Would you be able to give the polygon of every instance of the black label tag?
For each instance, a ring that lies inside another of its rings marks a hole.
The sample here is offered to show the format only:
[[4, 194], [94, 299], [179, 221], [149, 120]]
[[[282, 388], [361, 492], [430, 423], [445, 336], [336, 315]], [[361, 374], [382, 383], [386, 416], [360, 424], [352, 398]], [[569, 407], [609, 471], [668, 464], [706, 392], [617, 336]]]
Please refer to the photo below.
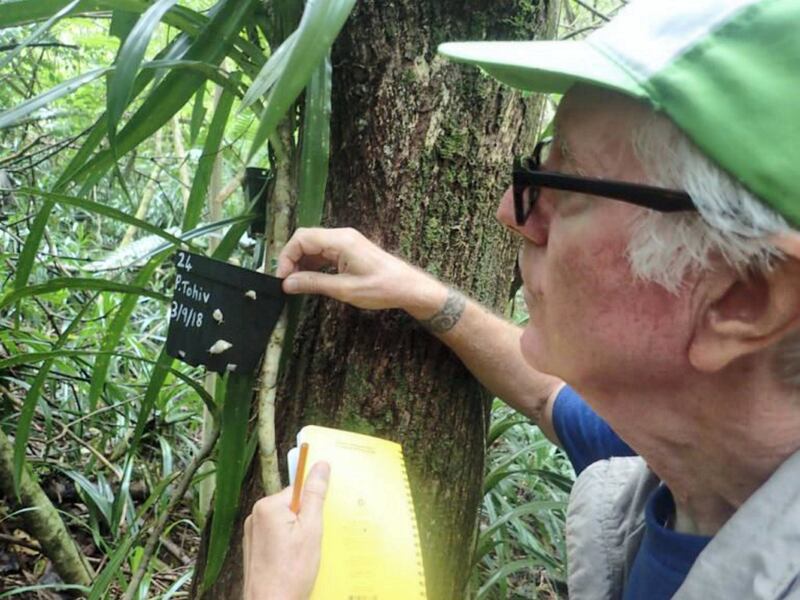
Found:
[[251, 373], [256, 369], [285, 302], [280, 279], [185, 251], [180, 251], [175, 254], [176, 275], [166, 345], [167, 354], [193, 366], [202, 365], [221, 374], [226, 372]]

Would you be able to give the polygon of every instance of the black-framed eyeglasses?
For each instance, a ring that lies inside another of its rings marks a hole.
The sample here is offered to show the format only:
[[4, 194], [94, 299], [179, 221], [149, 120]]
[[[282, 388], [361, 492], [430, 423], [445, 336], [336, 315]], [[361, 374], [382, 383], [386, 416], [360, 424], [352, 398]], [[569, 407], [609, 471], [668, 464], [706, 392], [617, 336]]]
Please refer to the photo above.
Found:
[[[542, 154], [553, 139], [544, 139], [537, 144], [531, 157], [514, 160], [512, 175], [513, 195], [516, 221], [519, 226], [524, 225], [539, 196], [541, 188], [549, 188], [580, 193], [614, 199], [661, 212], [697, 211], [687, 192], [665, 188], [618, 181], [571, 175], [551, 171], [541, 170]], [[529, 191], [526, 197], [525, 190]]]

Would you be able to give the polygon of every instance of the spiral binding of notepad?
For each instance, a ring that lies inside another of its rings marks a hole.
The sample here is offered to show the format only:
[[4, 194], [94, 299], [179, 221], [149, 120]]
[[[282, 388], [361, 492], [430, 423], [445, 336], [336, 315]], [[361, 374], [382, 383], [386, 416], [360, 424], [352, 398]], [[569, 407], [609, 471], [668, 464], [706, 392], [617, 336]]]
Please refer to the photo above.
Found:
[[423, 600], [427, 599], [425, 574], [419, 533], [415, 509], [405, 461], [403, 454], [402, 447], [398, 445], [398, 450], [402, 467], [402, 474], [404, 482], [407, 505], [413, 527], [413, 533], [416, 558], [416, 563], [418, 578], [418, 593], [417, 598]]

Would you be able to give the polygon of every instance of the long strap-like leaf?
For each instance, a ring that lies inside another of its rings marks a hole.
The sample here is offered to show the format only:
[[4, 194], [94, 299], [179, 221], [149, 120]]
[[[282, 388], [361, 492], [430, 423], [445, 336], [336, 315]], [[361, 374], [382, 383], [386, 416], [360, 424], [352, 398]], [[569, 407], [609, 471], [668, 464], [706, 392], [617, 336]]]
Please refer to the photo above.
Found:
[[0, 129], [12, 126], [31, 113], [62, 97], [71, 93], [85, 84], [95, 80], [111, 70], [111, 66], [94, 69], [63, 82], [44, 92], [12, 108], [0, 113]]
[[241, 484], [241, 477], [248, 454], [248, 444], [242, 442], [247, 439], [247, 433], [255, 376], [231, 373], [227, 377], [222, 413], [220, 436], [217, 459], [216, 491], [206, 563], [202, 587], [207, 590], [217, 578], [221, 570], [231, 538], [234, 521], [238, 507]]
[[56, 203], [83, 209], [89, 212], [105, 216], [123, 223], [129, 224], [162, 238], [177, 247], [184, 245], [192, 246], [186, 241], [167, 232], [160, 228], [112, 207], [86, 199], [63, 194], [53, 193], [26, 187], [17, 189], [17, 193], [39, 196]]
[[[188, 70], [174, 70], [169, 72], [150, 94], [116, 137], [116, 156], [122, 156], [163, 126], [191, 99], [197, 90], [205, 81], [204, 75]], [[222, 60], [229, 46], [238, 33], [247, 16], [251, 13], [258, 0], [220, 0], [214, 15], [193, 42], [183, 59], [216, 65]], [[95, 184], [114, 163], [115, 154], [110, 148], [97, 154], [75, 174], [75, 178], [84, 180], [84, 187]]]
[[36, 41], [55, 24], [58, 20], [67, 15], [78, 5], [79, 0], [72, 0], [67, 4], [46, 20], [43, 24], [38, 27], [19, 44], [12, 50], [0, 59], [0, 72], [18, 56], [20, 52]]
[[[92, 373], [88, 400], [90, 411], [94, 411], [103, 390], [111, 360], [111, 354], [115, 349], [132, 314], [138, 304], [139, 297], [129, 293], [121, 302], [113, 319], [107, 329], [101, 347], [101, 354], [96, 357]], [[166, 257], [165, 253], [151, 259], [140, 271], [133, 283], [134, 286], [143, 287], [149, 283], [153, 273]]]
[[[278, 56], [276, 60], [283, 61], [280, 73], [267, 98], [266, 105], [248, 155], [250, 160], [266, 141], [273, 135], [277, 125], [297, 98], [329, 51], [331, 46], [355, 4], [355, 0], [308, 0], [302, 18], [290, 47], [286, 51], [285, 56]], [[273, 56], [261, 70], [274, 68], [274, 64], [270, 65], [277, 57]]]
[[13, 290], [0, 297], [0, 310], [5, 308], [26, 297], [43, 295], [62, 291], [66, 289], [94, 290], [138, 294], [166, 302], [170, 299], [164, 295], [148, 289], [118, 282], [95, 278], [62, 277], [52, 279], [44, 283], [30, 286], [17, 290]]
[[163, 17], [173, 6], [178, 0], [156, 0], [152, 6], [145, 12], [132, 28], [119, 51], [115, 63], [115, 71], [109, 76], [107, 96], [107, 113], [109, 136], [113, 138], [122, 115], [132, 96], [136, 77], [140, 68], [153, 33]]
[[[14, 433], [14, 446], [13, 473], [15, 493], [19, 496], [19, 486], [25, 462], [26, 448], [31, 425], [40, 394], [55, 360], [51, 358], [43, 362], [39, 369], [26, 394], [20, 413]], [[98, 295], [94, 295], [80, 310], [53, 346], [53, 351], [59, 351], [66, 343], [77, 327], [82, 324], [85, 313], [94, 306], [94, 300]]]
[[220, 150], [226, 125], [232, 108], [234, 96], [229, 90], [225, 90], [220, 97], [205, 140], [202, 154], [199, 160], [186, 208], [182, 227], [183, 231], [195, 227], [200, 220], [208, 191], [215, 161]]

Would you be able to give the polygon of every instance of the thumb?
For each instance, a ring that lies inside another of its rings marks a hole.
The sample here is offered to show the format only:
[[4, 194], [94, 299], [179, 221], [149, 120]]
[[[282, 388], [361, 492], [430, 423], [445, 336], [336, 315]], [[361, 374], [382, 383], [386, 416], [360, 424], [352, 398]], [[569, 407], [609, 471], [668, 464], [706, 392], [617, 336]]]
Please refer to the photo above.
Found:
[[317, 519], [321, 519], [324, 502], [328, 487], [330, 472], [330, 467], [328, 463], [324, 462], [316, 462], [306, 478], [302, 493], [302, 497], [300, 507], [300, 515], [307, 518]]
[[351, 276], [344, 274], [332, 274], [320, 273], [312, 271], [302, 271], [290, 275], [283, 281], [283, 291], [289, 294], [321, 294], [339, 300], [343, 300], [350, 288]]

